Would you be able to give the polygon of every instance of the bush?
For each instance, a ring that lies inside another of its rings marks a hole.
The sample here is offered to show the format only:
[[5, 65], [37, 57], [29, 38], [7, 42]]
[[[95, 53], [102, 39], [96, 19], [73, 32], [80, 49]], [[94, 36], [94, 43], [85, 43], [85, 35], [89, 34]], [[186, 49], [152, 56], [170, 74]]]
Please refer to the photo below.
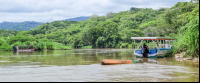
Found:
[[0, 46], [0, 50], [7, 51], [9, 51], [13, 50], [12, 46]]
[[92, 48], [92, 46], [90, 45], [86, 46], [81, 47], [83, 48]]

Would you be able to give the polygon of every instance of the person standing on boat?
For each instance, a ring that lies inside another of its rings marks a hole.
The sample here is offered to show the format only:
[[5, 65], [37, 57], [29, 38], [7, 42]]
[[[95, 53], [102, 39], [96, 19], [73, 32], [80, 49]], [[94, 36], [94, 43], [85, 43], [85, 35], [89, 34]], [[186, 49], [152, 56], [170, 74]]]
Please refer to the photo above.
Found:
[[16, 46], [13, 46], [13, 50], [15, 51], [16, 50]]
[[144, 44], [142, 48], [142, 52], [143, 58], [148, 58], [148, 55], [149, 51], [148, 46]]

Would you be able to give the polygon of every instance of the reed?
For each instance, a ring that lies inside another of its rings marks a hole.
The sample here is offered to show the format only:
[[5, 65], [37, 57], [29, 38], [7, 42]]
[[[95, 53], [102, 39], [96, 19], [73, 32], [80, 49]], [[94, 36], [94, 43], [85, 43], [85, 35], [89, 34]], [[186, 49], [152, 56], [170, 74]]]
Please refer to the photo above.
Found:
[[181, 27], [181, 29], [179, 31], [180, 34], [178, 36], [178, 41], [174, 43], [175, 47], [173, 51], [174, 55], [176, 53], [186, 52], [188, 56], [197, 57], [199, 57], [199, 12], [197, 12], [196, 15], [192, 15], [188, 16], [188, 18], [189, 22], [185, 25], [187, 26]]

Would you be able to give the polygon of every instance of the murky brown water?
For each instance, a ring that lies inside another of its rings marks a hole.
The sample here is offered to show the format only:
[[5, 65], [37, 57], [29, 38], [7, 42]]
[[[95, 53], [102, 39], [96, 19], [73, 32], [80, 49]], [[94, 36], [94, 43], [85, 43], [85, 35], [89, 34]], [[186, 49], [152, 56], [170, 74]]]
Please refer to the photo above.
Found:
[[72, 50], [65, 50], [59, 51], [61, 50], [51, 51], [37, 51], [30, 53], [31, 52], [18, 53], [14, 53], [11, 51], [0, 51], [0, 81], [3, 82], [80, 82], [88, 82], [92, 81], [99, 82], [122, 82], [126, 81], [131, 82], [199, 82], [199, 63], [183, 62], [177, 62], [172, 58], [167, 58], [149, 59], [144, 63], [131, 64], [119, 65], [101, 65], [100, 63], [102, 59], [108, 59], [131, 60], [137, 60], [133, 54], [133, 49], [74, 49]]

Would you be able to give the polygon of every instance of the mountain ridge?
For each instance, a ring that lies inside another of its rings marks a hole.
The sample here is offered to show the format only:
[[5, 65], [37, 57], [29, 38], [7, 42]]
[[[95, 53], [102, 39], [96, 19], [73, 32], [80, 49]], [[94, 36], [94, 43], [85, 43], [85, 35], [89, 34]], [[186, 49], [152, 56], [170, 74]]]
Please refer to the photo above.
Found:
[[[39, 26], [45, 23], [41, 22], [31, 21], [25, 21], [23, 22], [4, 22], [0, 23], [0, 29], [9, 30], [21, 31], [19, 30], [27, 31], [33, 29], [34, 29]], [[65, 20], [70, 21], [77, 21], [88, 20], [89, 18], [89, 16], [79, 16], [81, 17], [76, 17], [63, 20], [63, 21], [67, 21]]]
[[64, 20], [71, 21], [77, 21], [88, 20], [90, 16], [79, 16], [81, 17], [77, 17], [66, 19]]

